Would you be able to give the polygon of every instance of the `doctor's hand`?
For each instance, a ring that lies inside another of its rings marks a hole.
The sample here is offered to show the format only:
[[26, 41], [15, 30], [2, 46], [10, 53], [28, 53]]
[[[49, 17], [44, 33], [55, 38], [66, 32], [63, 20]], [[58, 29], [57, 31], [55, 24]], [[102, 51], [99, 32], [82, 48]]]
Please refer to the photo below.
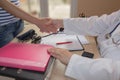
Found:
[[58, 28], [55, 26], [58, 26], [54, 24], [52, 19], [50, 18], [41, 18], [43, 19], [39, 19], [36, 23], [36, 27], [37, 25], [39, 27], [41, 32], [48, 32], [46, 33], [55, 32], [53, 33], [57, 32]]
[[63, 19], [53, 19], [53, 22], [56, 26], [58, 28], [64, 27], [63, 23]]
[[60, 60], [63, 64], [67, 65], [68, 64], [70, 59], [72, 55], [73, 54], [68, 51], [69, 50], [58, 48], [52, 48], [48, 49], [48, 52], [54, 57]]

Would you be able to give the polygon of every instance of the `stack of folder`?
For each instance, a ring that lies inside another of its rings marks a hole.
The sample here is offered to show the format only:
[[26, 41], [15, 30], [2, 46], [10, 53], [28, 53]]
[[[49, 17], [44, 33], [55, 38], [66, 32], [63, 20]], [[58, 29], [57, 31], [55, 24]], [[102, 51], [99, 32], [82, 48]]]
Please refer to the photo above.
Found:
[[35, 44], [19, 43], [11, 43], [1, 48], [0, 49], [0, 66], [3, 66], [8, 67], [12, 69], [13, 68], [17, 68], [22, 69], [28, 71], [32, 71], [36, 72], [36, 71], [41, 73], [42, 72], [44, 73], [47, 69], [48, 65], [50, 61], [51, 56], [50, 55], [47, 51], [48, 49], [54, 47], [52, 46], [39, 44]]

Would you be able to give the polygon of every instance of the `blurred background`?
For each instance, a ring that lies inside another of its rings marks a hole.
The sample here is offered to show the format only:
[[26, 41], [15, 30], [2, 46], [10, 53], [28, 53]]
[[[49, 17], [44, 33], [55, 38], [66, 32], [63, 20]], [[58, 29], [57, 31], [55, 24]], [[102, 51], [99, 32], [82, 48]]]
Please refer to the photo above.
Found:
[[32, 14], [33, 15], [43, 17], [49, 17], [47, 16], [54, 18], [69, 18], [70, 16], [70, 0], [20, 0], [21, 2], [21, 8], [26, 11]]
[[41, 17], [45, 17], [58, 18], [68, 18], [72, 17], [70, 18], [79, 17], [87, 17], [95, 15], [100, 16], [103, 14], [108, 14], [112, 13], [112, 12], [117, 10], [120, 9], [120, 4], [119, 6], [120, 0], [20, 0], [21, 2], [21, 8], [30, 13], [33, 15]]

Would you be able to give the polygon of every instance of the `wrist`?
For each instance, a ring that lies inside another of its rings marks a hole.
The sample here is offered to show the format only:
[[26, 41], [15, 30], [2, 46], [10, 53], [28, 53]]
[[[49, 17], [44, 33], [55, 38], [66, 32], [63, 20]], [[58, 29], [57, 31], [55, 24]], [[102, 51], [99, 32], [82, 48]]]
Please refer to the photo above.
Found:
[[33, 24], [38, 25], [40, 25], [42, 22], [41, 23], [42, 19], [36, 18], [35, 18], [33, 22]]

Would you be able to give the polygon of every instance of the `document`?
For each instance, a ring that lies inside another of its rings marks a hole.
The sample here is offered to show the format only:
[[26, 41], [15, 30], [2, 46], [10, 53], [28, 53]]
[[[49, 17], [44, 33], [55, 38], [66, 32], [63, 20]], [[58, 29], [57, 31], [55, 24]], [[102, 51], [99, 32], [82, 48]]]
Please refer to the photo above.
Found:
[[43, 37], [41, 41], [41, 44], [45, 44], [54, 46], [55, 47], [67, 49], [71, 51], [76, 50], [83, 50], [84, 49], [79, 39], [78, 40], [78, 36], [74, 35], [70, 35], [62, 33], [57, 33], [59, 34], [53, 34], [46, 37]]
[[80, 40], [82, 44], [89, 44], [89, 42], [84, 35], [78, 35], [78, 39]]

